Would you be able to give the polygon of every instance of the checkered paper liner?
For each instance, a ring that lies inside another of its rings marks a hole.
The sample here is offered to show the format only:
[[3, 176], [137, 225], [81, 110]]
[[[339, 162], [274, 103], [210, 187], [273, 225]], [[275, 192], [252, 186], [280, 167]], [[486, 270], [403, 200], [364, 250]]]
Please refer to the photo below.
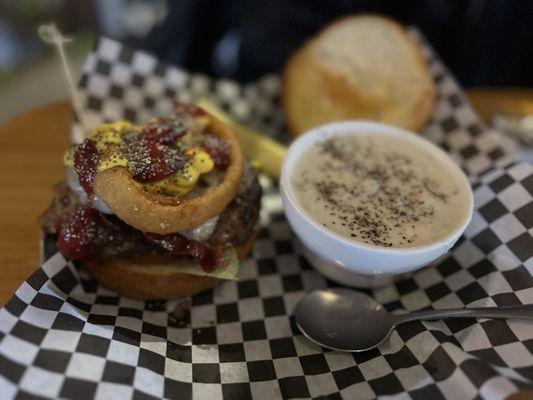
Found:
[[[325, 350], [309, 342], [296, 329], [292, 313], [297, 302], [309, 290], [337, 286], [314, 271], [300, 254], [299, 244], [284, 218], [276, 185], [261, 176], [264, 191], [260, 233], [249, 258], [241, 265], [239, 282], [228, 281], [213, 290], [191, 297], [192, 306], [181, 321], [171, 316], [177, 302], [144, 302], [118, 296], [90, 280], [83, 270], [56, 253], [22, 284], [0, 313], [0, 388], [3, 398], [27, 398], [176, 399], [207, 398], [211, 399], [342, 398], [453, 399], [502, 398], [519, 390], [533, 388], [533, 324], [522, 321], [480, 320], [470, 319], [407, 323], [398, 327], [383, 345], [372, 351], [351, 354]], [[422, 44], [438, 88], [438, 101], [423, 135], [446, 149], [470, 175], [475, 194], [475, 210], [471, 225], [446, 259], [394, 284], [371, 292], [391, 313], [430, 308], [533, 304], [533, 165], [509, 162], [508, 146], [478, 120], [457, 84], [420, 36], [414, 34]], [[164, 65], [145, 53], [135, 52], [111, 40], [101, 39], [88, 57], [80, 84], [90, 124], [125, 118], [136, 121], [171, 110], [173, 100], [188, 101], [205, 96], [223, 107], [236, 119], [286, 140], [279, 102], [280, 80], [275, 75], [242, 87], [231, 81], [213, 80]], [[79, 129], [74, 127], [73, 138], [79, 140]]]

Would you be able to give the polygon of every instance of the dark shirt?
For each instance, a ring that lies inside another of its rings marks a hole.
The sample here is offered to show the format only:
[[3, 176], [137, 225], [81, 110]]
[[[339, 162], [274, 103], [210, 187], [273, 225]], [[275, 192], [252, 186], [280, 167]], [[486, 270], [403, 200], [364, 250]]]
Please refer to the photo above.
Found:
[[281, 71], [290, 54], [308, 38], [334, 19], [347, 14], [370, 12], [388, 15], [406, 24], [418, 27], [464, 86], [533, 86], [533, 1], [521, 0], [310, 0], [303, 1], [289, 0], [168, 0], [169, 13], [165, 21], [155, 27], [140, 45], [167, 62], [179, 65], [191, 70], [219, 77], [227, 77], [243, 81], [251, 81], [265, 74]]

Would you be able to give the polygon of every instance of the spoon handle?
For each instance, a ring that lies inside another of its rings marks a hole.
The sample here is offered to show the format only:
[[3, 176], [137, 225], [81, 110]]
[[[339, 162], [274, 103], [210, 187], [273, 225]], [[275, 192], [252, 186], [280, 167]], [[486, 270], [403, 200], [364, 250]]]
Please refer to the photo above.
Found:
[[401, 315], [394, 315], [395, 323], [400, 323], [417, 320], [430, 320], [450, 318], [480, 318], [503, 319], [526, 319], [533, 320], [533, 304], [529, 305], [474, 308], [451, 309], [433, 310], [426, 310], [418, 311]]

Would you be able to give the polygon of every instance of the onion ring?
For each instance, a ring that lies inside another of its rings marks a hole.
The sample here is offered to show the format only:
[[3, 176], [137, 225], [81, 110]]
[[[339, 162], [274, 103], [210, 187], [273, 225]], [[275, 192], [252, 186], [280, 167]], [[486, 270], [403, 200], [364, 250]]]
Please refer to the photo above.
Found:
[[190, 199], [185, 199], [148, 193], [136, 184], [128, 170], [122, 166], [118, 166], [98, 172], [94, 181], [94, 191], [121, 220], [141, 231], [162, 234], [174, 233], [189, 230], [212, 218], [221, 213], [228, 204], [236, 197], [244, 168], [244, 157], [239, 144], [235, 136], [228, 126], [208, 113], [210, 119], [209, 132], [230, 144], [230, 163], [225, 172], [222, 182], [212, 190], [198, 197]]

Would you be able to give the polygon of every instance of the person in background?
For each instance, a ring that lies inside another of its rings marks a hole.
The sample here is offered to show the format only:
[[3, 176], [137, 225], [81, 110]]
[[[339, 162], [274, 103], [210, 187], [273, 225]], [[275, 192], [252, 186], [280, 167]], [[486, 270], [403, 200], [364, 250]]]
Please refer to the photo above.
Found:
[[167, 16], [154, 25], [145, 37], [134, 41], [135, 45], [154, 53], [165, 62], [179, 65], [189, 70], [217, 77], [231, 78], [243, 82], [252, 81], [265, 74], [280, 72], [291, 53], [309, 37], [330, 21], [347, 14], [366, 12], [385, 14], [406, 24], [418, 27], [464, 86], [533, 86], [533, 2], [525, 0], [334, 0], [325, 1], [319, 0], [187, 0], [173, 1], [167, 0]]

